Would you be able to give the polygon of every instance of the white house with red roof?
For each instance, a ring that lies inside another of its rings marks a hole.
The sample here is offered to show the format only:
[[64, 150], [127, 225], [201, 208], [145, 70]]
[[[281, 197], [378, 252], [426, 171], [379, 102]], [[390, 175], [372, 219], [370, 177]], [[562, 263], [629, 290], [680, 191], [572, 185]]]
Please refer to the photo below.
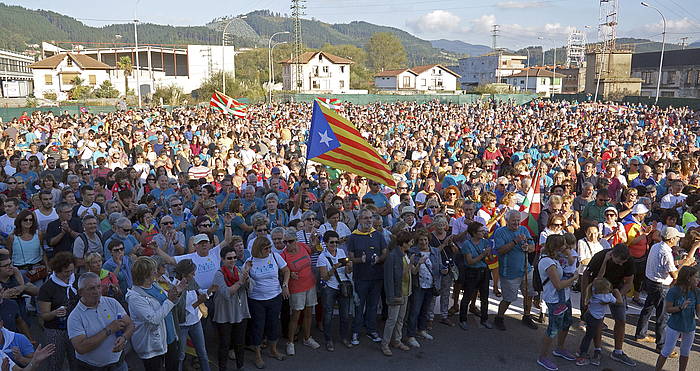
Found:
[[[354, 61], [322, 51], [304, 52], [299, 57], [299, 64], [292, 58], [278, 62], [283, 65], [283, 90], [299, 90], [306, 93], [322, 93], [341, 94], [350, 92], [350, 66]], [[301, 80], [297, 81], [296, 67], [301, 64]]]
[[416, 78], [418, 74], [410, 69], [406, 68], [407, 69], [388, 70], [382, 71], [374, 75], [375, 88], [379, 89], [386, 90], [416, 90]]
[[393, 90], [400, 91], [404, 90], [446, 92], [458, 90], [458, 81], [460, 75], [440, 64], [431, 64], [403, 69], [382, 71], [374, 75], [375, 87], [382, 90]]

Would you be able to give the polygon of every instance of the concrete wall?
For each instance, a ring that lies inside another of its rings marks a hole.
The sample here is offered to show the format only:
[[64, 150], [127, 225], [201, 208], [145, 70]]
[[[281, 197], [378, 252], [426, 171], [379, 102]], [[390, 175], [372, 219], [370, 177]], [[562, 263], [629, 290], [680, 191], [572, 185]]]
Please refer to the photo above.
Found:
[[498, 55], [489, 55], [484, 56], [465, 58], [459, 60], [459, 72], [461, 76], [460, 81], [461, 84], [475, 85], [495, 82], [495, 72], [498, 66]]

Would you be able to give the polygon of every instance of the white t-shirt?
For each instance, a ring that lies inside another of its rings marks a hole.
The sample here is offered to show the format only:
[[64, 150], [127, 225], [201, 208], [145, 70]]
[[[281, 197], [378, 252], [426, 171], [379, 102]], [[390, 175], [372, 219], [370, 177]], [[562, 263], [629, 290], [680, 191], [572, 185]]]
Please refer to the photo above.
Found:
[[593, 294], [589, 303], [588, 310], [593, 317], [597, 319], [601, 319], [606, 314], [606, 305], [617, 302], [614, 295], [610, 293], [605, 294]]
[[15, 219], [16, 218], [10, 217], [6, 214], [3, 214], [5, 215], [0, 216], [0, 233], [3, 233], [4, 235], [8, 235], [12, 233], [14, 231], [15, 227], [14, 223]]
[[58, 219], [58, 215], [54, 208], [52, 209], [50, 214], [48, 215], [44, 215], [39, 209], [35, 210], [35, 216], [36, 216], [39, 227], [39, 229], [42, 233], [46, 233], [47, 227], [49, 223], [53, 221]]
[[[669, 193], [661, 198], [660, 207], [667, 209], [673, 208], [678, 203], [685, 201], [688, 196], [682, 193], [675, 195], [671, 194], [673, 193]], [[682, 215], [682, 207], [675, 209]]]
[[666, 285], [670, 285], [673, 281], [673, 279], [669, 273], [677, 271], [674, 261], [672, 250], [673, 249], [664, 242], [660, 242], [653, 245], [650, 249], [647, 260], [645, 272], [645, 276], [652, 281]]
[[[547, 256], [542, 256], [538, 266], [541, 282], [545, 283], [543, 286], [543, 290], [542, 299], [548, 303], [558, 303], [559, 301], [557, 291], [552, 282], [548, 279], [548, 275], [546, 271], [550, 266], [555, 265], [557, 272], [557, 274], [560, 278], [563, 277], [563, 269], [559, 262]], [[570, 288], [565, 288], [565, 294], [566, 300], [570, 300]]]
[[103, 213], [102, 210], [102, 206], [97, 203], [93, 202], [90, 206], [87, 207], [81, 204], [78, 206], [77, 213], [78, 217], [82, 218], [82, 213], [86, 211], [85, 215], [92, 215], [97, 217], [98, 215]]
[[248, 295], [251, 299], [258, 300], [268, 300], [277, 297], [282, 291], [279, 276], [279, 270], [287, 266], [283, 258], [277, 253], [272, 252], [265, 258], [258, 258], [252, 257], [248, 259], [245, 264], [249, 261], [253, 262], [249, 274], [251, 281], [251, 289]]
[[[344, 250], [337, 248], [336, 251], [336, 256], [332, 256], [328, 250], [324, 249], [318, 258], [317, 267], [325, 267], [330, 272], [331, 268], [331, 264], [328, 260], [329, 257], [333, 264], [337, 264], [339, 259], [345, 258], [347, 257]], [[339, 284], [335, 274], [330, 274], [329, 278], [326, 282], [327, 285], [332, 288], [338, 290], [339, 288]], [[352, 276], [349, 274], [346, 275], [345, 270], [346, 270], [345, 266], [341, 266], [337, 271], [341, 281], [350, 281]]]
[[580, 264], [578, 270], [578, 274], [583, 274], [587, 266], [582, 263], [583, 260], [590, 259], [598, 252], [603, 250], [604, 248], [600, 241], [602, 240], [591, 242], [584, 238], [577, 241], [577, 248], [579, 259]]
[[206, 257], [202, 257], [197, 252], [173, 257], [178, 264], [182, 260], [190, 258], [197, 267], [194, 277], [200, 288], [201, 289], [210, 289], [213, 280], [215, 272], [220, 269], [221, 263], [220, 255], [221, 245], [218, 245], [211, 249]]

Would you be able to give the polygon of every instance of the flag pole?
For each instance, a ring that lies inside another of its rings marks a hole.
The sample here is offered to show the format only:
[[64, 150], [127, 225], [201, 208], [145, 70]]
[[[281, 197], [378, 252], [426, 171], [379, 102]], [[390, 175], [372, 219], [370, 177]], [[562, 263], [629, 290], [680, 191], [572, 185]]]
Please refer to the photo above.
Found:
[[[528, 271], [529, 254], [527, 250], [525, 251], [524, 268], [525, 274], [524, 278], [525, 286], [524, 294], [523, 311], [523, 315], [525, 315], [525, 308], [530, 298], [529, 288]], [[532, 185], [534, 186], [540, 187], [539, 182], [539, 176], [541, 160], [538, 160], [536, 166], [533, 182], [538, 183]], [[538, 255], [535, 251], [535, 255], [533, 263], [538, 260]], [[532, 310], [532, 303], [530, 303], [530, 313]], [[532, 236], [534, 243], [534, 236], [530, 235]], [[532, 313], [528, 314], [531, 315]], [[534, 268], [533, 271], [534, 274]]]

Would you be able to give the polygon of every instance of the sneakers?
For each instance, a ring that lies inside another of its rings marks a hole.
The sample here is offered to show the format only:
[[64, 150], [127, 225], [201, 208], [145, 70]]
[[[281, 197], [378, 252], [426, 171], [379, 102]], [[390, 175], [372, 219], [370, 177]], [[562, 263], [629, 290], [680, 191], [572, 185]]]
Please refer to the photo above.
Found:
[[231, 349], [231, 351], [230, 349], [228, 353], [228, 357], [230, 360], [234, 360], [236, 359], [236, 355], [235, 350]]
[[367, 337], [373, 341], [375, 343], [379, 343], [383, 340], [382, 339], [377, 332], [372, 332], [367, 334]]
[[327, 351], [332, 352], [335, 350], [334, 344], [332, 340], [326, 342], [326, 347]]
[[568, 361], [574, 361], [578, 358], [568, 351], [564, 349], [556, 349], [552, 351], [553, 356], [562, 358]]
[[313, 349], [318, 349], [320, 346], [320, 344], [311, 337], [308, 338], [303, 341], [303, 345], [304, 345]]
[[468, 323], [465, 321], [460, 321], [459, 324], [459, 326], [462, 330], [467, 331], [468, 329]]
[[345, 339], [343, 339], [342, 342], [344, 346], [349, 349], [353, 347], [353, 345], [349, 340]]
[[576, 365], [579, 366], [584, 366], [590, 364], [590, 362], [588, 358], [584, 357], [579, 357], [577, 358], [576, 359]]
[[600, 366], [601, 362], [601, 351], [599, 350], [594, 350], [594, 353], [590, 360], [590, 364], [596, 366]]
[[557, 365], [551, 360], [547, 358], [543, 358], [539, 357], [537, 361], [537, 364], [550, 371], [558, 371], [559, 369]]
[[504, 322], [504, 318], [502, 317], [495, 317], [494, 321], [494, 325], [497, 329], [502, 331], [506, 331], [506, 328]]
[[563, 314], [567, 311], [568, 307], [566, 304], [560, 303], [556, 305], [555, 306], [552, 313], [553, 313], [554, 316], [559, 316]]
[[421, 345], [420, 344], [415, 338], [416, 337], [409, 337], [406, 342], [408, 346], [415, 348], [420, 348]]
[[487, 321], [481, 321], [480, 324], [481, 327], [487, 329], [492, 329], [493, 327], [493, 325]]
[[428, 332], [424, 330], [425, 331], [420, 331], [418, 332], [418, 336], [422, 337], [424, 339], [429, 340], [433, 340], [434, 338], [433, 336], [428, 333]]
[[656, 342], [656, 338], [652, 336], [648, 335], [642, 338], [637, 338], [636, 340], [637, 342], [648, 343], [654, 343]]
[[287, 343], [286, 348], [286, 352], [288, 356], [294, 356], [295, 354], [295, 347], [294, 343]]
[[353, 333], [352, 336], [352, 338], [350, 342], [351, 345], [356, 346], [360, 344], [359, 338], [359, 334], [357, 333]]
[[454, 327], [455, 325], [454, 323], [447, 318], [441, 318], [439, 321], [439, 323], [443, 324], [450, 327]]
[[637, 365], [637, 363], [631, 359], [624, 353], [623, 352], [617, 353], [614, 351], [615, 352], [611, 353], [610, 358], [614, 360], [633, 367]]
[[406, 351], [410, 350], [410, 347], [400, 341], [395, 341], [391, 343], [392, 348], [393, 347], [402, 350], [402, 351]]
[[381, 346], [381, 350], [384, 355], [388, 357], [392, 356], [393, 354], [388, 345], [382, 344]]
[[528, 316], [523, 316], [522, 321], [523, 324], [529, 328], [534, 330], [538, 329], [538, 327], [534, 322], [531, 317], [532, 316], [526, 315]]

